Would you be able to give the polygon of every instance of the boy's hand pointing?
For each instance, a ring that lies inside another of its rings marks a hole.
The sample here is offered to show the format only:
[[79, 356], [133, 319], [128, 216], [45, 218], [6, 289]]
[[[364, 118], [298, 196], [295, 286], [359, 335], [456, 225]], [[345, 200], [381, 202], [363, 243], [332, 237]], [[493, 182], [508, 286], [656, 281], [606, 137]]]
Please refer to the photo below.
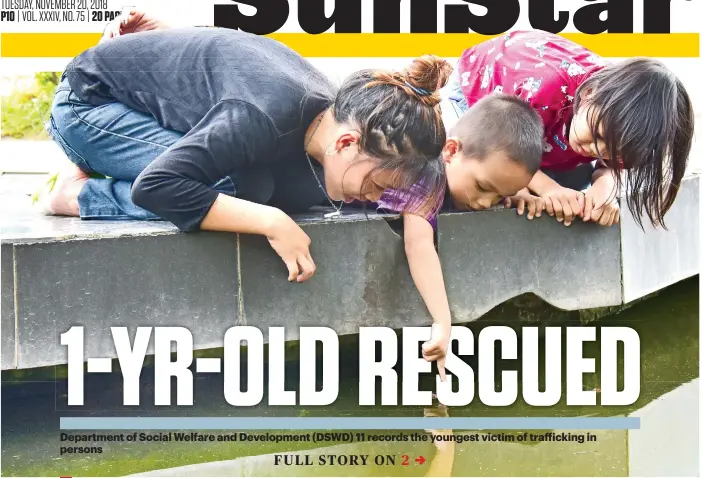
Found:
[[540, 217], [545, 208], [545, 203], [543, 199], [537, 196], [531, 194], [529, 190], [525, 188], [513, 196], [505, 198], [504, 203], [506, 208], [516, 207], [517, 212], [520, 216], [524, 214], [526, 208], [527, 211], [527, 217], [530, 221], [535, 217]]
[[450, 342], [451, 326], [445, 327], [439, 324], [434, 324], [432, 327], [432, 334], [430, 340], [424, 343], [422, 347], [422, 354], [424, 359], [430, 362], [436, 360], [439, 373], [442, 382], [446, 382], [446, 377], [445, 364], [446, 356]]

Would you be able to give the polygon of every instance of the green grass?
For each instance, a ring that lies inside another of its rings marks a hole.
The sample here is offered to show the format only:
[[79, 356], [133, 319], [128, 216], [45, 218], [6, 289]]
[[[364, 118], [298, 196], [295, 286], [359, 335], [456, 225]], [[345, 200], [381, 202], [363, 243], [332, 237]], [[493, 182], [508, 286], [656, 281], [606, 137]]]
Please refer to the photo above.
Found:
[[1, 133], [2, 138], [26, 139], [50, 139], [44, 128], [44, 123], [48, 119], [53, 98], [60, 74], [51, 72], [45, 72], [35, 74], [34, 83], [25, 89], [13, 91], [9, 96], [1, 97]]

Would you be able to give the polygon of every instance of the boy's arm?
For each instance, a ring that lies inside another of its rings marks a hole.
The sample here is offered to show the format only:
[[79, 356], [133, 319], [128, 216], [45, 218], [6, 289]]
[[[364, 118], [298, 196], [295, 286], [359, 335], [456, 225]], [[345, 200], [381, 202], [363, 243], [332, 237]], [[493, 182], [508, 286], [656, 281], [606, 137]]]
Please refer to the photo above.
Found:
[[450, 339], [451, 327], [451, 315], [438, 254], [434, 246], [434, 232], [430, 223], [425, 219], [419, 216], [411, 214], [403, 214], [405, 249], [412, 278], [434, 321], [431, 340], [423, 347], [425, 359], [430, 360], [437, 359], [437, 364], [442, 381], [446, 380], [444, 367], [445, 357]]

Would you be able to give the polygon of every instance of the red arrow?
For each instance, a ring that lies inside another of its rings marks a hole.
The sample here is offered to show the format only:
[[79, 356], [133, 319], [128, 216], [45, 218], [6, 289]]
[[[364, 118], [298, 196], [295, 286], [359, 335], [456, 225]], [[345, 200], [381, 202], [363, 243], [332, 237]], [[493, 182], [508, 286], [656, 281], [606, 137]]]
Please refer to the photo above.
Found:
[[415, 458], [415, 462], [416, 462], [420, 465], [424, 464], [426, 460], [423, 456], [419, 456], [418, 458]]

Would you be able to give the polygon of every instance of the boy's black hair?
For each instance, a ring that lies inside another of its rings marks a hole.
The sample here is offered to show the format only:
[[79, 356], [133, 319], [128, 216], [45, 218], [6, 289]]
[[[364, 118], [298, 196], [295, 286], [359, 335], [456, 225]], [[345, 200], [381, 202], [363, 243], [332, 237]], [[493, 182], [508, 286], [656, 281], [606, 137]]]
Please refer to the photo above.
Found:
[[579, 87], [574, 99], [574, 111], [590, 104], [596, 107], [587, 112], [593, 138], [599, 138], [606, 146], [606, 153], [610, 159], [607, 163], [615, 172], [618, 191], [622, 182], [622, 169], [627, 169], [626, 192], [628, 205], [637, 224], [642, 227], [641, 218], [645, 212], [654, 226], [659, 225], [665, 228], [663, 217], [673, 204], [686, 169], [694, 131], [694, 115], [692, 105], [687, 92], [680, 80], [659, 61], [646, 58], [632, 58], [596, 72]]
[[460, 141], [462, 153], [468, 157], [483, 159], [495, 152], [502, 151], [512, 160], [525, 166], [529, 173], [534, 174], [540, 169], [543, 154], [544, 130], [543, 121], [536, 111], [526, 102], [517, 96], [500, 93], [494, 93], [483, 98], [477, 102], [461, 117], [451, 130], [450, 135], [455, 137]]

